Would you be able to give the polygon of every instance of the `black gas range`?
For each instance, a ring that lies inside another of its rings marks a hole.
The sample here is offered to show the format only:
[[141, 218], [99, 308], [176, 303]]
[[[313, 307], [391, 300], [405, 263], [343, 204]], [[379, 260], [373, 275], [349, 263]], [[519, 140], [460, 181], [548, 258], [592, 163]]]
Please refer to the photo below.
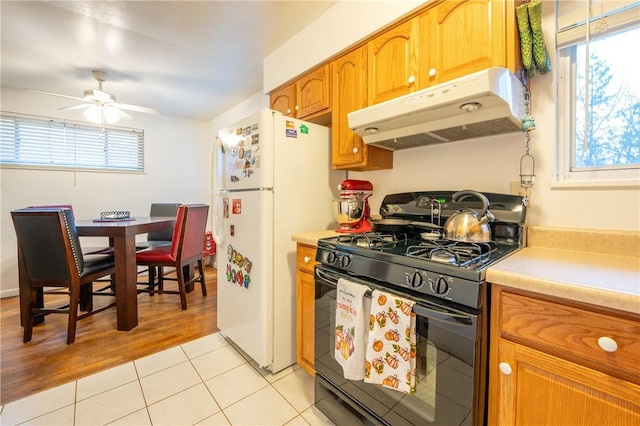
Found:
[[[523, 201], [523, 197], [505, 194], [484, 193], [490, 202], [490, 210], [496, 218], [490, 223], [491, 242], [462, 242], [443, 239], [436, 228], [444, 225], [448, 217], [460, 209], [480, 210], [482, 206], [478, 200], [468, 197], [459, 201], [452, 201], [453, 191], [427, 191], [386, 195], [379, 211], [384, 219], [397, 219], [410, 220], [410, 224], [393, 232], [375, 231], [359, 234], [347, 234], [319, 240], [316, 260], [349, 275], [383, 282], [386, 286], [414, 294], [442, 299], [473, 308], [479, 307], [479, 284], [485, 280], [486, 269], [491, 265], [520, 249], [524, 242], [523, 228], [526, 211]], [[438, 206], [433, 215], [435, 202]]]
[[[485, 281], [486, 269], [524, 246], [524, 223], [526, 211], [522, 197], [505, 194], [483, 193], [495, 218], [490, 223], [491, 239], [485, 242], [463, 242], [443, 239], [440, 230], [448, 218], [460, 209], [483, 210], [483, 201], [470, 197], [452, 199], [453, 191], [422, 191], [387, 195], [381, 204], [380, 213], [387, 223], [402, 222], [400, 227], [391, 226], [393, 232], [386, 230], [357, 234], [346, 234], [318, 241], [315, 272], [315, 406], [336, 424], [371, 425], [484, 425], [486, 417], [489, 315], [487, 286]], [[358, 380], [347, 380], [334, 356], [337, 284], [341, 278], [414, 301], [413, 311], [416, 317], [416, 392], [411, 394], [403, 394]]]

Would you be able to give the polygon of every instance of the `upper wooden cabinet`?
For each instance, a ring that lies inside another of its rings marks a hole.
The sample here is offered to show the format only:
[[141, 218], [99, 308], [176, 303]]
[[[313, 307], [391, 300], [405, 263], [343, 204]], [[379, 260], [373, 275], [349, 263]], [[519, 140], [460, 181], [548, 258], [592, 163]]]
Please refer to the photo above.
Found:
[[520, 63], [518, 34], [515, 22], [515, 6], [513, 1], [493, 0], [450, 0], [439, 3], [422, 13], [419, 17], [420, 41], [420, 73], [419, 77], [420, 89], [473, 73], [491, 67], [505, 67], [514, 72]]
[[494, 285], [492, 296], [492, 303], [488, 424], [504, 425], [527, 424], [554, 424], [586, 426], [640, 424], [640, 321], [637, 315], [599, 310], [572, 305], [568, 302], [530, 294], [519, 294]]
[[418, 29], [419, 21], [417, 17], [398, 25], [383, 33], [368, 42], [368, 104], [371, 105], [409, 93], [420, 87], [418, 74], [420, 37]]
[[309, 119], [312, 117], [329, 112], [331, 107], [330, 97], [331, 91], [329, 69], [329, 65], [326, 64], [304, 75], [294, 82], [288, 85], [274, 91], [270, 95], [270, 108], [282, 113], [283, 115], [301, 119]]
[[270, 108], [277, 111], [281, 112], [284, 116], [295, 117], [296, 113], [295, 92], [295, 83], [276, 89], [270, 93]]
[[347, 54], [342, 56], [331, 63], [331, 72], [333, 107], [332, 114], [332, 167], [336, 169], [359, 170], [369, 170], [388, 169], [393, 167], [393, 152], [379, 148], [367, 146], [360, 137], [349, 128], [347, 113], [367, 107], [367, 46], [362, 46]]

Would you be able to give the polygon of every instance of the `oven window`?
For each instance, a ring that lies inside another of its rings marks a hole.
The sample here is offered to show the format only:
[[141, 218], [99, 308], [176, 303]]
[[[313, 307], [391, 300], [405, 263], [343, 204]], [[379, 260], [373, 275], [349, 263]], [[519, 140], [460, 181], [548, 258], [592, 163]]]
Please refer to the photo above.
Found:
[[417, 349], [416, 358], [416, 390], [414, 394], [407, 394], [359, 381], [344, 380], [342, 368], [334, 359], [335, 301], [336, 288], [331, 285], [316, 282], [316, 373], [331, 385], [333, 393], [348, 399], [352, 406], [359, 407], [364, 414], [375, 423], [430, 425], [443, 424], [451, 425], [472, 424], [473, 418], [475, 346], [475, 320], [470, 324], [448, 323], [419, 314], [416, 319]]

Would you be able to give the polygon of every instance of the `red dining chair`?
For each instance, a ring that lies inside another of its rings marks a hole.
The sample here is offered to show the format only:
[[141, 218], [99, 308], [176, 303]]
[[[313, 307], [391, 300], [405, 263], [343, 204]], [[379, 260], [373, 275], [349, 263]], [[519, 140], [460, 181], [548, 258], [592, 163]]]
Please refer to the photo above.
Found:
[[[27, 315], [25, 320], [23, 342], [31, 341], [35, 318], [53, 313], [68, 314], [67, 344], [73, 343], [75, 339], [77, 321], [114, 306], [115, 301], [98, 309], [93, 310], [92, 293], [92, 284], [99, 278], [113, 274], [115, 270], [114, 257], [110, 255], [83, 255], [72, 212], [69, 208], [26, 208], [11, 212], [17, 238], [19, 254], [21, 261], [21, 274], [23, 270], [28, 282]], [[47, 306], [45, 296], [49, 294], [66, 294], [69, 298], [64, 306], [51, 307], [51, 301]], [[88, 311], [79, 315], [78, 308]]]
[[[186, 286], [195, 283], [200, 282], [203, 296], [207, 295], [203, 263], [202, 252], [208, 215], [209, 206], [204, 204], [184, 204], [179, 206], [176, 218], [176, 222], [170, 246], [160, 246], [138, 251], [136, 255], [137, 265], [149, 267], [148, 283], [142, 283], [145, 287], [140, 289], [141, 292], [147, 292], [151, 295], [156, 293], [179, 294], [183, 311], [187, 309], [186, 292]], [[174, 267], [177, 277], [178, 291], [164, 289], [164, 278], [162, 272], [158, 275], [156, 283], [156, 267]], [[198, 275], [194, 269], [193, 277], [185, 277], [185, 269], [197, 263]]]

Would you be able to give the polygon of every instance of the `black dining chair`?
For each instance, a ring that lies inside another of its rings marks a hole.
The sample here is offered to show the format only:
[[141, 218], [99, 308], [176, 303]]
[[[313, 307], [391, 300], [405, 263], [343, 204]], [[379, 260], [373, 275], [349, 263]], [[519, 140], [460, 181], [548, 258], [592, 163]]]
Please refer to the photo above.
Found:
[[[26, 274], [29, 288], [21, 288], [20, 291], [28, 291], [27, 315], [25, 320], [23, 342], [31, 341], [35, 318], [53, 313], [59, 313], [68, 315], [67, 344], [73, 343], [75, 339], [77, 321], [114, 306], [116, 300], [98, 309], [93, 310], [93, 282], [104, 276], [109, 276], [115, 272], [114, 258], [112, 254], [101, 254], [83, 255], [72, 212], [69, 208], [26, 208], [10, 212], [16, 233], [22, 272]], [[48, 304], [45, 296], [51, 294], [68, 294], [68, 299], [63, 306]], [[114, 292], [104, 293], [111, 296], [115, 296]], [[78, 315], [79, 309], [86, 312]]]
[[[83, 254], [113, 254], [113, 247], [107, 246], [105, 247], [82, 247]], [[46, 205], [30, 206], [29, 208], [39, 209], [48, 208], [66, 208], [71, 210], [71, 216], [75, 222], [75, 216], [72, 205], [68, 204], [57, 204], [55, 205]]]
[[[202, 251], [205, 235], [209, 206], [204, 204], [181, 204], [178, 209], [175, 226], [171, 241], [171, 245], [154, 247], [136, 252], [137, 265], [149, 267], [148, 283], [139, 283], [145, 286], [138, 291], [147, 292], [151, 295], [156, 293], [179, 294], [183, 311], [187, 309], [186, 292], [186, 286], [197, 282], [201, 284], [203, 297], [207, 295], [202, 255]], [[156, 280], [156, 267], [161, 271], [163, 267], [174, 267], [176, 272], [177, 278], [165, 278], [161, 272]], [[164, 290], [164, 279], [177, 281], [178, 290]], [[197, 263], [198, 275], [194, 269], [192, 277], [186, 277], [185, 270], [189, 267]]]

